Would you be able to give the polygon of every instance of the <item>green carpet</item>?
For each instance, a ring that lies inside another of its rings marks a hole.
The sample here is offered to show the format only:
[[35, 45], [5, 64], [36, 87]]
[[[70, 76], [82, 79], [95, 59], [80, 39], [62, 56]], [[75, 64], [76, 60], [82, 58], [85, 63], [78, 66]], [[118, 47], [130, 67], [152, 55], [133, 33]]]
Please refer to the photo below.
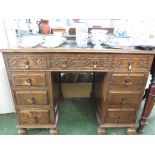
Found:
[[82, 99], [78, 100], [74, 99], [69, 99], [71, 100], [64, 100], [64, 101], [61, 105], [59, 117], [58, 124], [58, 129], [60, 134], [65, 134], [76, 135], [74, 134], [81, 135], [86, 135], [84, 134], [92, 135], [96, 134], [96, 130], [98, 125], [96, 118], [95, 109], [95, 105], [88, 99]]
[[[96, 135], [96, 133], [98, 125], [95, 113], [95, 108], [93, 103], [88, 99], [67, 99], [61, 104], [60, 109], [59, 117], [57, 125], [59, 135]], [[0, 115], [0, 135], [18, 135], [16, 127], [17, 121], [15, 114], [11, 113], [13, 114], [6, 114]], [[148, 120], [148, 123], [142, 135], [150, 135], [155, 134], [155, 108], [154, 108]], [[106, 130], [106, 134], [109, 135], [125, 135], [127, 131], [123, 128], [109, 128], [107, 129]], [[27, 134], [32, 135], [49, 135], [49, 129], [28, 129], [28, 130]], [[138, 117], [137, 122], [137, 127], [138, 125], [138, 121], [141, 115], [144, 102], [145, 101], [143, 101]]]

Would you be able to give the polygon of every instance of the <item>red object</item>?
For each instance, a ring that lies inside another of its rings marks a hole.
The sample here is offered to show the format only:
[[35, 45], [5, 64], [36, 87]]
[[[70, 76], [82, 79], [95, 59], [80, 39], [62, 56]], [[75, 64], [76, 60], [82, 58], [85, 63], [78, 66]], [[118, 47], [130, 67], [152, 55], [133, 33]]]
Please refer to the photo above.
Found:
[[79, 22], [80, 22], [80, 19], [73, 19], [73, 21], [74, 23]]
[[51, 29], [49, 25], [49, 21], [47, 20], [42, 20], [38, 22], [39, 32], [39, 33], [46, 34], [50, 34], [51, 33]]

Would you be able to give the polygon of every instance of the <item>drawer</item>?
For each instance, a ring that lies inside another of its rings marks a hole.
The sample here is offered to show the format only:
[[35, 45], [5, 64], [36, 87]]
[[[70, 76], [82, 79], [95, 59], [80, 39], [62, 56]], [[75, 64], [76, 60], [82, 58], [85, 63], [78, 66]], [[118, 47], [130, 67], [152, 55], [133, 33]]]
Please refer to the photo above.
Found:
[[11, 54], [9, 53], [4, 56], [5, 61], [8, 68], [8, 69], [13, 70], [25, 70], [34, 69], [32, 70], [41, 69], [46, 69], [47, 67], [47, 60], [46, 55], [40, 54], [28, 54], [24, 53], [20, 54]]
[[147, 78], [148, 74], [144, 73], [138, 73], [140, 74], [136, 73], [138, 74], [134, 73], [136, 74], [131, 73], [129, 74], [126, 73], [122, 74], [114, 73], [111, 75], [110, 86], [121, 86], [125, 87], [132, 86], [144, 86], [146, 83]]
[[20, 119], [20, 123], [25, 124], [49, 124], [50, 122], [50, 111], [48, 110], [19, 110], [18, 113]]
[[15, 90], [17, 91], [14, 91], [17, 104], [18, 105], [47, 105], [48, 103], [48, 94], [46, 90], [34, 90], [30, 91], [22, 90], [24, 91], [20, 90], [21, 91]]
[[68, 54], [51, 54], [50, 57], [50, 67], [52, 70], [63, 71], [68, 70], [66, 71], [73, 70], [81, 71], [83, 70], [87, 71], [102, 70], [109, 70], [110, 68], [110, 55], [102, 54]]
[[115, 91], [111, 91], [109, 92], [108, 103], [110, 105], [119, 105], [124, 107], [129, 106], [133, 106], [131, 105], [135, 106], [139, 105], [139, 103], [142, 97], [142, 93], [138, 91], [119, 91], [121, 92]]
[[112, 109], [110, 108], [106, 110], [104, 118], [104, 123], [117, 123], [119, 124], [123, 123], [121, 124], [128, 123], [134, 123], [136, 115], [136, 109]]
[[35, 72], [31, 73], [25, 73], [27, 72], [23, 73], [16, 73], [18, 72], [14, 73], [14, 71], [11, 75], [11, 79], [9, 80], [11, 80], [13, 85], [16, 86], [44, 86], [48, 85], [46, 83], [46, 73], [33, 73]]
[[115, 55], [117, 56], [113, 55], [112, 58], [112, 70], [118, 71], [119, 72], [120, 70], [125, 71], [140, 71], [140, 72], [144, 71], [148, 71], [150, 70], [153, 59], [153, 56], [147, 55], [134, 55], [124, 54], [122, 55]]

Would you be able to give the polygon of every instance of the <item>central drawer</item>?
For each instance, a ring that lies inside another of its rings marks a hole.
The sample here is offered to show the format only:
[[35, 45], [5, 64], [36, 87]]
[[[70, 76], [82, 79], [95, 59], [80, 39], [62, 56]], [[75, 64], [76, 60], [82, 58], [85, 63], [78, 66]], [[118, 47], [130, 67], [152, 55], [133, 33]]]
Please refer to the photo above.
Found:
[[20, 110], [18, 111], [20, 119], [20, 123], [25, 124], [49, 124], [50, 122], [50, 110], [43, 110], [37, 109], [39, 110], [35, 109], [37, 110]]
[[50, 69], [55, 70], [61, 71], [61, 70], [65, 71], [65, 70], [69, 71], [70, 70], [78, 70], [82, 71], [83, 70], [87, 71], [100, 70], [109, 70], [110, 68], [110, 55], [102, 54], [103, 55], [99, 54], [51, 54], [50, 57]]
[[46, 90], [30, 90], [32, 91], [26, 90], [15, 90], [14, 93], [16, 100], [17, 105], [47, 105], [48, 103], [48, 94]]
[[30, 72], [14, 72], [10, 75], [11, 77], [10, 81], [11, 80], [13, 85], [16, 86], [44, 86], [48, 85], [46, 83], [46, 73], [42, 72], [38, 73], [32, 72], [34, 73]]

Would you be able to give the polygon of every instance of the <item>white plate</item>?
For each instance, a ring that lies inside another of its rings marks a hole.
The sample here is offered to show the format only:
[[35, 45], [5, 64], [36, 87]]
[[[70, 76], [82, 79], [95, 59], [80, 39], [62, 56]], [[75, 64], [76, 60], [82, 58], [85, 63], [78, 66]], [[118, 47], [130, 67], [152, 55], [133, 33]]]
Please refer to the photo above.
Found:
[[54, 43], [50, 44], [44, 43], [40, 45], [47, 48], [54, 48], [59, 46], [65, 42], [59, 42], [61, 43], [56, 43], [52, 44]]
[[41, 36], [25, 35], [27, 36], [23, 36], [20, 38], [18, 38], [18, 45], [19, 47], [28, 48], [39, 46], [43, 41]]
[[129, 47], [127, 46], [117, 46], [119, 45], [115, 46], [117, 45], [112, 46], [114, 45], [109, 45], [110, 48], [117, 49], [122, 49], [126, 47]]
[[44, 47], [51, 48], [49, 47], [53, 48], [57, 47], [64, 43], [66, 40], [66, 39], [62, 37], [52, 36], [49, 36], [45, 37], [44, 41], [45, 42], [40, 45]]

